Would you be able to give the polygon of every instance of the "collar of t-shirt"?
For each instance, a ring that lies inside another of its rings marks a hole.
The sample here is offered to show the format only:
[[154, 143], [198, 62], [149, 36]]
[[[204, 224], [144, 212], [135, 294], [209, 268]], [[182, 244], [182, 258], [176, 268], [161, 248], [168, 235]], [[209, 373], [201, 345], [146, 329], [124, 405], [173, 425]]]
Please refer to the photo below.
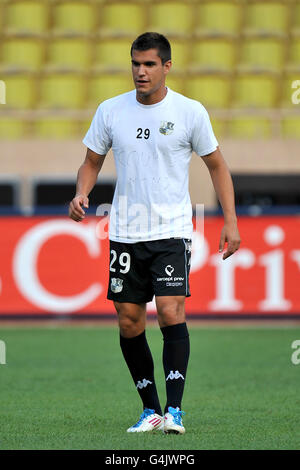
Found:
[[151, 105], [146, 105], [139, 102], [136, 98], [136, 95], [135, 98], [136, 104], [141, 107], [145, 109], [150, 109], [164, 105], [168, 103], [170, 99], [170, 94], [171, 96], [170, 89], [167, 87], [166, 86], [167, 92], [164, 98], [160, 101]]

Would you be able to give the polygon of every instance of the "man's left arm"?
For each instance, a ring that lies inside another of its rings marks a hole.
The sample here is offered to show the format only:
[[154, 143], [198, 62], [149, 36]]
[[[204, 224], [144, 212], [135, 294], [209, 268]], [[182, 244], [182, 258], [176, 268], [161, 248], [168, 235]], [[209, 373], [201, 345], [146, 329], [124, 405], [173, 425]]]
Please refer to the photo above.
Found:
[[235, 201], [233, 184], [230, 172], [218, 146], [215, 151], [205, 156], [201, 157], [208, 168], [215, 191], [220, 202], [224, 216], [224, 225], [221, 233], [219, 247], [219, 252], [223, 251], [227, 241], [227, 248], [223, 256], [223, 260], [224, 260], [233, 254], [239, 248], [241, 241], [237, 225], [237, 218], [235, 208]]

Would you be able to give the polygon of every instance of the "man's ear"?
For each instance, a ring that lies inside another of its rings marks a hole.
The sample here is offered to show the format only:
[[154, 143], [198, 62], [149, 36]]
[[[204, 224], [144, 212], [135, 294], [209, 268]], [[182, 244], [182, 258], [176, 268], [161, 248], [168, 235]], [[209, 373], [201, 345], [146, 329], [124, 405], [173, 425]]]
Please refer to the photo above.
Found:
[[164, 66], [164, 70], [165, 74], [167, 74], [171, 68], [172, 66], [172, 62], [173, 61], [169, 60], [165, 62]]

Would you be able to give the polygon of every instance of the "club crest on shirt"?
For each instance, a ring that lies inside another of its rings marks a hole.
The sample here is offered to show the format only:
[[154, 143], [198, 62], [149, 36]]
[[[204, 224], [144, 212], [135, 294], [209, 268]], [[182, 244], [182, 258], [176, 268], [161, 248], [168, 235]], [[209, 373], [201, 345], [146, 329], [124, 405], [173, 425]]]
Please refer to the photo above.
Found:
[[119, 278], [112, 278], [111, 281], [111, 288], [112, 292], [117, 293], [121, 292], [123, 289], [123, 280]]
[[159, 132], [164, 135], [168, 135], [172, 133], [173, 132], [175, 123], [164, 121], [162, 121], [160, 125]]

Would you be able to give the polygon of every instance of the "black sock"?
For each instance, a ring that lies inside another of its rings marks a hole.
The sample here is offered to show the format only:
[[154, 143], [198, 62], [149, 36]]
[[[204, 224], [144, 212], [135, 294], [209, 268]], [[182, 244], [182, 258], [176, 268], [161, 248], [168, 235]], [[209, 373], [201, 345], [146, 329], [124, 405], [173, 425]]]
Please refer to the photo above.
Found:
[[162, 415], [162, 411], [160, 405], [154, 377], [154, 365], [152, 355], [146, 338], [145, 331], [138, 336], [131, 338], [125, 338], [120, 335], [120, 344], [123, 355], [131, 374], [139, 394], [142, 400], [144, 408], [154, 409], [157, 414]]
[[161, 328], [164, 340], [163, 355], [163, 363], [166, 381], [166, 388], [167, 400], [164, 412], [167, 412], [169, 406], [181, 408], [181, 403], [185, 384], [187, 367], [188, 363], [190, 350], [189, 335], [186, 323], [182, 323], [174, 325], [168, 326]]

